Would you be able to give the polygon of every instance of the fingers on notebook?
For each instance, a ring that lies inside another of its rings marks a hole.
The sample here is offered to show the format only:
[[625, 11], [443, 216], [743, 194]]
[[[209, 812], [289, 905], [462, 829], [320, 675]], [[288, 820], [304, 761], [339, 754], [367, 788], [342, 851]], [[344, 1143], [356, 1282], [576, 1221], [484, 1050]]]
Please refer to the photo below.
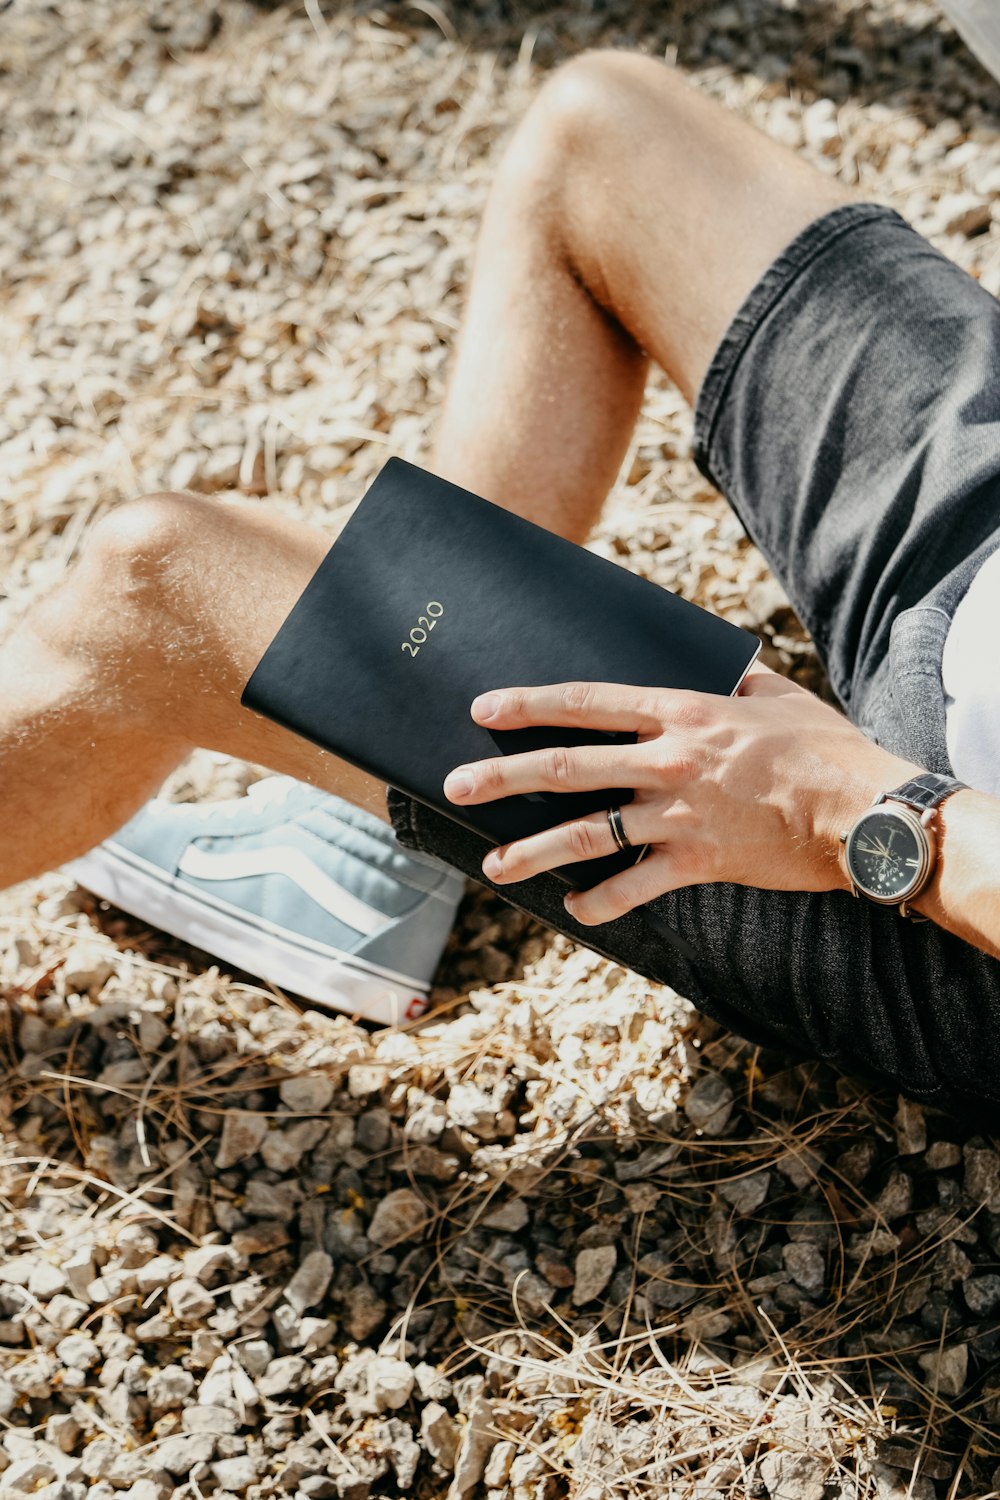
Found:
[[508, 729], [533, 725], [576, 727], [650, 734], [662, 730], [671, 700], [690, 695], [674, 690], [651, 689], [625, 685], [593, 682], [570, 682], [536, 687], [515, 687], [492, 691], [476, 698], [471, 706], [472, 716], [477, 722]]
[[573, 747], [558, 747], [486, 760], [458, 767], [449, 774], [442, 786], [449, 801], [474, 804], [512, 795], [539, 792], [583, 792], [625, 785], [638, 786], [643, 767], [638, 745], [600, 745]]
[[618, 849], [606, 813], [598, 813], [588, 817], [571, 821], [540, 833], [494, 849], [484, 859], [482, 869], [487, 878], [499, 884], [514, 883], [562, 866], [614, 854]]

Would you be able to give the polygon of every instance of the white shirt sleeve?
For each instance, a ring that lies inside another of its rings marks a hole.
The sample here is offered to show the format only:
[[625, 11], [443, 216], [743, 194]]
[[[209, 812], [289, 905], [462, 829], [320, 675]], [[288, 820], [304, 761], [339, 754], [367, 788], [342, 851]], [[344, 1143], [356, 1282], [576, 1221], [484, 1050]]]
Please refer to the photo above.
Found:
[[942, 678], [945, 692], [947, 745], [955, 776], [977, 789], [1000, 796], [1000, 550], [983, 562], [956, 610], [946, 638], [942, 660]]

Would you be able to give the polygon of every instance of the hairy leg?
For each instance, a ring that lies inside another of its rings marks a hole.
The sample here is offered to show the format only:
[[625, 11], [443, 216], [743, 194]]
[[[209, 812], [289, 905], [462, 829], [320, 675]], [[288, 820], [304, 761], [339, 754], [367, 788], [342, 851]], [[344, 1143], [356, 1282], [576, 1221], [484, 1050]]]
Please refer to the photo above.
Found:
[[89, 849], [128, 820], [193, 746], [201, 746], [259, 763], [347, 797], [385, 817], [383, 788], [317, 747], [240, 707], [238, 698], [253, 668], [331, 544], [324, 532], [250, 504], [167, 494], [129, 502], [103, 517], [89, 537], [81, 557], [58, 587], [34, 606], [0, 649], [0, 784], [3, 788], [4, 828], [0, 846], [0, 889], [29, 878]]
[[566, 65], [548, 82], [516, 133], [500, 169], [486, 210], [466, 317], [432, 462], [439, 473], [578, 541], [588, 535], [622, 461], [641, 401], [649, 356], [662, 366], [689, 400], [693, 400], [716, 345], [747, 292], [775, 256], [806, 224], [849, 197], [842, 187], [687, 85], [678, 75], [655, 59], [619, 52], [595, 52]]

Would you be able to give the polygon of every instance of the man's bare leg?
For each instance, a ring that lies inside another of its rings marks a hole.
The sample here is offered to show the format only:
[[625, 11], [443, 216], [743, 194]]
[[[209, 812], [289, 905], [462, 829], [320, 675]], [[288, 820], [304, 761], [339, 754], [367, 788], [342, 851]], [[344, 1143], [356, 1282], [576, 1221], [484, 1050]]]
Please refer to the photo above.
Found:
[[[624, 453], [642, 395], [648, 350], [691, 399], [726, 323], [759, 274], [799, 228], [846, 197], [842, 189], [695, 92], [653, 60], [616, 53], [586, 56], [554, 76], [519, 129], [502, 167], [487, 211], [467, 319], [434, 455], [438, 471], [568, 536], [581, 540], [591, 528]], [[0, 847], [0, 888], [81, 854], [126, 822], [194, 744], [270, 766], [382, 812], [381, 789], [336, 759], [239, 707], [239, 693], [270, 639], [330, 545], [324, 532], [253, 506], [166, 495], [131, 502], [108, 515], [92, 532], [81, 559], [60, 587], [34, 607], [0, 650], [0, 777], [5, 822]]]
[[486, 210], [462, 337], [435, 446], [434, 465], [439, 473], [578, 541], [590, 532], [626, 452], [652, 356], [692, 403], [724, 329], [761, 273], [803, 227], [850, 196], [844, 188], [688, 86], [680, 76], [654, 59], [620, 52], [587, 53], [555, 74], [521, 124], [501, 166]]
[[239, 696], [254, 667], [331, 544], [327, 534], [253, 504], [168, 494], [131, 501], [107, 514], [89, 536], [81, 558], [57, 589], [34, 606], [0, 650], [0, 776], [4, 822], [0, 845], [0, 889], [37, 874], [89, 850], [131, 817], [193, 746], [201, 746], [257, 762], [339, 794], [385, 817], [384, 790], [371, 780], [317, 747], [240, 707]]

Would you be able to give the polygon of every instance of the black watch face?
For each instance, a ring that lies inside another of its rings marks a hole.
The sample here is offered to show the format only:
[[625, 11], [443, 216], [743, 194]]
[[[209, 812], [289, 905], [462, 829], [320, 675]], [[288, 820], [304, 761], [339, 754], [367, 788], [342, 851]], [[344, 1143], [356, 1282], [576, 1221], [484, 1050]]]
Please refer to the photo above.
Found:
[[905, 817], [878, 806], [865, 816], [855, 827], [849, 840], [846, 853], [849, 872], [855, 884], [870, 896], [888, 903], [901, 901], [914, 890], [926, 870], [928, 855], [927, 839]]

